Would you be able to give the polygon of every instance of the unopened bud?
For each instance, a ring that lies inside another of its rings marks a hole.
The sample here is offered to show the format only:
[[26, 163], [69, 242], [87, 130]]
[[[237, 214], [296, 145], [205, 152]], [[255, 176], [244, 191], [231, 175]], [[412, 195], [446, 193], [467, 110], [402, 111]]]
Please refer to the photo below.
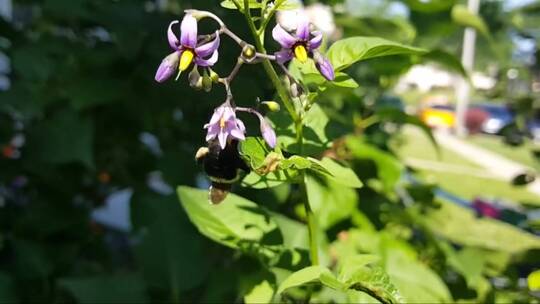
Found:
[[201, 76], [198, 71], [197, 66], [194, 66], [194, 67], [190, 73], [188, 74], [188, 78], [190, 86], [194, 88], [198, 85], [197, 84], [201, 78]]
[[278, 103], [274, 101], [264, 101], [260, 104], [263, 104], [268, 110], [272, 112], [276, 112], [280, 111], [280, 107], [279, 103]]
[[218, 83], [219, 79], [219, 75], [214, 71], [211, 69], [209, 69], [210, 73], [210, 77], [212, 81], [212, 82], [217, 83]]
[[256, 50], [254, 46], [249, 44], [248, 44], [244, 46], [242, 52], [242, 56], [248, 61], [249, 61], [255, 58], [256, 54]]
[[197, 81], [192, 87], [197, 90], [199, 90], [203, 89], [203, 77], [199, 77]]
[[206, 70], [202, 78], [202, 83], [203, 89], [207, 92], [211, 91], [212, 87], [212, 80], [210, 76], [208, 74]]

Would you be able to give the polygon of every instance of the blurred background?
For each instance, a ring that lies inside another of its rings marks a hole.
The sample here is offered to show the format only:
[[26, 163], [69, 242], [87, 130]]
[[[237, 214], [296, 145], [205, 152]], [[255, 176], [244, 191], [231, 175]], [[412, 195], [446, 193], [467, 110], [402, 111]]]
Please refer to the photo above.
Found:
[[[165, 33], [170, 21], [180, 19], [184, 9], [193, 8], [215, 11], [237, 35], [251, 41], [245, 22], [236, 11], [219, 7], [219, 1], [147, 0], [0, 0], [0, 259], [0, 302], [240, 302], [261, 271], [257, 260], [207, 240], [189, 221], [174, 192], [178, 184], [207, 188], [208, 180], [194, 160], [194, 153], [204, 142], [203, 125], [225, 96], [220, 87], [209, 93], [191, 90], [185, 80], [157, 84], [153, 78], [161, 59], [170, 52]], [[366, 252], [414, 252], [414, 262], [400, 278], [417, 283], [408, 300], [424, 299], [441, 290], [453, 299], [480, 302], [538, 302], [540, 253], [540, 181], [535, 180], [540, 169], [540, 1], [519, 0], [330, 0], [299, 3], [331, 41], [350, 36], [375, 36], [428, 49], [425, 56], [393, 56], [368, 60], [347, 69], [359, 87], [354, 89], [332, 87], [325, 91], [319, 103], [333, 124], [334, 137], [353, 133], [367, 145], [350, 161], [366, 187], [352, 193], [320, 193], [323, 199], [338, 205], [320, 212], [329, 245], [342, 240], [352, 228], [369, 234], [377, 246], [366, 246]], [[252, 105], [258, 97], [265, 101], [274, 98], [274, 91], [260, 66], [244, 66], [232, 87], [238, 105]], [[259, 191], [238, 186], [234, 191], [302, 223], [304, 215], [290, 204], [295, 189], [284, 185]], [[215, 70], [226, 75], [235, 63], [239, 51], [232, 41], [224, 38]], [[426, 271], [440, 278], [442, 286], [421, 285]], [[212, 22], [200, 23], [201, 32], [214, 29]], [[256, 120], [246, 116], [245, 121], [258, 133]], [[409, 210], [420, 210], [422, 223]], [[282, 13], [280, 21], [286, 24], [291, 18]], [[277, 50], [276, 43], [268, 41], [269, 50]]]

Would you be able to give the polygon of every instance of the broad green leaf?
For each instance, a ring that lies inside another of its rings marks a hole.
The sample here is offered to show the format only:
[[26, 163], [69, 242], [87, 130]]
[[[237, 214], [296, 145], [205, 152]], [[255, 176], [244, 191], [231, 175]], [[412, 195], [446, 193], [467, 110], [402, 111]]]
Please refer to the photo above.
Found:
[[[503, 252], [515, 254], [532, 249], [540, 249], [540, 237], [533, 235], [507, 223], [487, 218], [477, 218], [474, 211], [466, 209], [449, 202], [443, 201], [440, 209], [432, 210], [420, 217], [431, 230], [457, 244], [465, 246], [473, 246]], [[467, 227], [467, 233], [463, 233], [463, 227]]]
[[426, 50], [406, 45], [375, 37], [352, 37], [337, 41], [331, 46], [328, 52], [328, 57], [333, 66], [336, 71], [340, 71], [360, 61], [383, 56], [396, 55], [402, 54], [417, 55], [424, 54]]
[[134, 248], [135, 258], [146, 280], [152, 288], [169, 288], [172, 284], [182, 291], [196, 287], [206, 279], [211, 270], [211, 266], [206, 262], [209, 257], [205, 250], [206, 241], [200, 235], [190, 222], [186, 215], [182, 211], [175, 195], [166, 196], [155, 194], [141, 194], [136, 192], [131, 199], [131, 221], [139, 238]]
[[243, 180], [241, 184], [243, 187], [247, 187], [251, 188], [258, 189], [272, 188], [280, 185], [287, 181], [292, 179], [292, 176], [287, 176], [285, 172], [278, 171], [269, 173], [265, 175], [260, 175], [253, 171], [246, 175]]
[[294, 168], [298, 170], [302, 170], [306, 169], [311, 168], [312, 164], [312, 162], [306, 158], [296, 155], [294, 155], [290, 157], [290, 158], [282, 160], [280, 163], [280, 168], [285, 169]]
[[330, 178], [335, 182], [339, 184], [354, 188], [361, 188], [363, 185], [359, 178], [357, 176], [355, 172], [350, 168], [343, 166], [336, 161], [330, 158], [326, 157], [319, 161], [323, 167], [331, 174]]
[[[318, 104], [314, 104], [309, 111], [305, 114], [304, 121], [304, 135], [303, 148], [304, 154], [311, 155], [320, 153], [331, 146], [330, 138], [332, 134], [329, 134], [328, 126], [330, 122], [328, 117]], [[268, 115], [274, 124], [278, 139], [278, 142], [284, 150], [292, 153], [296, 153], [299, 151], [295, 136], [294, 123], [284, 110], [279, 112]]]
[[390, 40], [402, 43], [409, 43], [413, 41], [416, 36], [416, 28], [406, 19], [397, 17], [391, 18], [387, 18], [379, 16], [371, 16], [361, 17], [349, 15], [336, 17], [336, 23], [344, 28], [344, 37], [357, 36], [365, 36], [384, 37]]
[[468, 75], [459, 58], [453, 54], [452, 54], [441, 49], [434, 49], [421, 56], [421, 60], [424, 62], [433, 62], [438, 64], [449, 71], [456, 72], [467, 79]]
[[490, 36], [489, 31], [487, 26], [485, 22], [481, 16], [471, 13], [465, 5], [461, 4], [458, 4], [453, 6], [451, 14], [454, 22], [463, 26], [470, 27], [474, 28], [484, 36]]
[[457, 0], [404, 0], [407, 4], [412, 10], [418, 11], [426, 13], [431, 13], [448, 10]]
[[80, 303], [141, 303], [148, 301], [148, 297], [146, 291], [146, 286], [144, 280], [139, 275], [117, 275], [115, 276], [101, 276], [69, 278], [61, 278], [58, 285], [68, 290]]
[[264, 162], [269, 151], [263, 139], [258, 137], [247, 137], [244, 141], [240, 141], [238, 149], [241, 156], [249, 165], [253, 169], [257, 169], [264, 165]]
[[267, 212], [256, 204], [241, 197], [231, 194], [219, 205], [211, 205], [208, 201], [208, 195], [207, 191], [183, 186], [179, 186], [177, 191], [182, 205], [187, 213], [192, 222], [202, 234], [217, 242], [229, 247], [237, 249], [254, 250], [259, 254], [267, 256], [274, 256], [273, 250], [282, 243], [282, 238], [276, 225]]
[[338, 183], [332, 178], [325, 176], [314, 176], [308, 173], [305, 178], [307, 194], [309, 203], [317, 219], [317, 223], [325, 230], [345, 219], [351, 216], [356, 208], [358, 197], [355, 189], [349, 187]]
[[271, 303], [274, 293], [274, 287], [266, 279], [258, 284], [253, 287], [253, 289], [249, 293], [244, 296], [244, 301], [246, 304], [255, 303]]
[[431, 269], [422, 263], [407, 256], [402, 252], [394, 250], [386, 250], [388, 255], [385, 261], [385, 268], [389, 275], [391, 280], [401, 293], [406, 302], [417, 303], [446, 303], [453, 302], [451, 295], [447, 287], [439, 276]]
[[[237, 9], [237, 6], [238, 5], [240, 6], [243, 11], [244, 5], [244, 4], [243, 0], [225, 0], [220, 3], [221, 6], [228, 9]], [[262, 7], [260, 3], [256, 0], [249, 0], [249, 7], [252, 9], [257, 9]], [[237, 5], [236, 6], [235, 3], [236, 2]]]
[[279, 287], [277, 293], [280, 294], [284, 291], [290, 288], [302, 286], [311, 283], [316, 282], [324, 284], [329, 287], [336, 289], [342, 289], [343, 285], [337, 280], [330, 270], [324, 267], [320, 266], [311, 266], [293, 273], [282, 282]]
[[354, 271], [345, 283], [349, 289], [365, 292], [370, 296], [378, 300], [382, 303], [402, 303], [403, 301], [397, 288], [393, 285], [389, 276], [380, 266], [363, 266], [355, 269]]
[[303, 82], [308, 85], [311, 84], [319, 86], [324, 86], [333, 85], [338, 87], [349, 88], [356, 88], [359, 86], [357, 82], [348, 75], [342, 72], [337, 72], [334, 80], [330, 82], [324, 78], [321, 74], [317, 73], [310, 73], [302, 76]]

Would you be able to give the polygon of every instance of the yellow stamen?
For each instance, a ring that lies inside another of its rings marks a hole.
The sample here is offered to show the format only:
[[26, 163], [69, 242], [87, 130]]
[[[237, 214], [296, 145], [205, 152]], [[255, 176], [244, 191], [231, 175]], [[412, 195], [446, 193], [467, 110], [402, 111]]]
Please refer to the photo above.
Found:
[[223, 116], [222, 116], [219, 123], [221, 129], [223, 129], [225, 126], [225, 120]]
[[182, 54], [180, 60], [179, 67], [180, 71], [185, 71], [190, 65], [193, 60], [194, 56], [194, 55], [193, 51], [189, 50], [185, 50]]
[[296, 58], [302, 63], [307, 61], [308, 57], [307, 51], [305, 47], [302, 45], [297, 45], [294, 49], [294, 53]]

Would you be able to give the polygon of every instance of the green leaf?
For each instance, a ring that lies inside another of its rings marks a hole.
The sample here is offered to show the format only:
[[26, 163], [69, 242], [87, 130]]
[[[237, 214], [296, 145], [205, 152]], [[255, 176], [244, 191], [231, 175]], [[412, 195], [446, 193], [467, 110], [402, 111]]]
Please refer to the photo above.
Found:
[[264, 140], [258, 137], [247, 137], [244, 141], [240, 141], [238, 149], [241, 156], [249, 165], [254, 170], [259, 168], [264, 165], [264, 162], [269, 151]]
[[229, 247], [237, 249], [254, 250], [258, 253], [267, 256], [274, 256], [273, 250], [282, 243], [282, 237], [275, 223], [267, 212], [256, 204], [241, 197], [231, 194], [219, 205], [211, 205], [208, 201], [208, 195], [207, 191], [183, 186], [179, 186], [177, 191], [182, 205], [187, 213], [192, 222], [202, 234], [215, 241]]
[[453, 6], [451, 14], [453, 21], [458, 24], [467, 27], [471, 27], [475, 29], [479, 32], [486, 37], [490, 35], [488, 28], [485, 22], [481, 16], [471, 13], [465, 5], [461, 4], [458, 4]]
[[[237, 9], [237, 5], [235, 5], [235, 1], [243, 10], [244, 7], [243, 0], [225, 0], [220, 3], [221, 6], [227, 9]], [[249, 7], [252, 9], [262, 8], [261, 3], [260, 3], [256, 0], [249, 0]]]
[[[330, 121], [327, 115], [318, 104], [314, 104], [309, 111], [305, 114], [304, 121], [304, 132], [303, 153], [309, 155], [314, 155], [320, 153], [331, 146], [331, 142], [332, 134], [328, 134]], [[278, 142], [284, 150], [293, 153], [299, 152], [298, 146], [296, 142], [294, 125], [290, 117], [283, 111], [282, 111], [268, 115], [274, 124], [278, 139]]]
[[196, 287], [206, 278], [211, 270], [208, 260], [209, 256], [206, 252], [206, 241], [200, 235], [183, 212], [174, 195], [166, 196], [151, 193], [141, 194], [136, 192], [131, 199], [131, 220], [140, 239], [134, 247], [135, 255], [138, 264], [143, 272], [144, 277], [151, 287], [162, 288], [168, 288], [172, 286], [182, 291]]
[[310, 73], [303, 75], [303, 82], [307, 85], [311, 84], [319, 86], [325, 87], [329, 85], [333, 85], [338, 87], [349, 88], [355, 88], [359, 87], [358, 83], [347, 74], [342, 72], [337, 72], [334, 80], [330, 82], [324, 78], [321, 74], [317, 73]]
[[59, 285], [67, 290], [81, 303], [140, 303], [148, 301], [144, 280], [139, 275], [119, 275], [115, 276], [102, 276], [75, 278], [64, 278], [59, 280]]
[[287, 176], [284, 172], [278, 171], [269, 173], [265, 175], [260, 175], [253, 171], [246, 175], [243, 180], [241, 184], [243, 187], [247, 187], [257, 189], [263, 189], [276, 187], [291, 179], [293, 176]]
[[351, 216], [356, 208], [358, 197], [355, 190], [345, 185], [337, 183], [335, 180], [327, 176], [314, 176], [308, 173], [305, 178], [306, 189], [309, 203], [317, 219], [318, 224], [325, 230], [345, 219]]
[[326, 157], [319, 162], [330, 174], [331, 179], [337, 183], [343, 185], [354, 188], [362, 188], [363, 184], [352, 169], [341, 165], [336, 161], [330, 158]]
[[[437, 234], [445, 237], [454, 243], [464, 246], [471, 246], [478, 247], [495, 251], [516, 254], [533, 249], [540, 249], [540, 237], [534, 235], [524, 231], [512, 225], [499, 221], [487, 218], [477, 218], [475, 212], [445, 201], [441, 201], [441, 206], [438, 210], [433, 210], [419, 217], [431, 230]], [[467, 233], [463, 233], [463, 227], [467, 227]]]
[[375, 37], [352, 37], [337, 41], [331, 46], [327, 55], [335, 70], [340, 71], [360, 61], [383, 56], [403, 54], [416, 55], [424, 54], [426, 50], [406, 45]]
[[434, 49], [421, 56], [421, 60], [424, 62], [434, 62], [447, 69], [447, 70], [459, 73], [462, 77], [468, 78], [468, 74], [462, 64], [460, 59], [455, 55], [445, 51], [441, 49]]
[[330, 270], [324, 267], [320, 266], [311, 266], [293, 273], [282, 282], [279, 287], [277, 293], [280, 294], [286, 290], [290, 288], [302, 286], [311, 283], [316, 282], [321, 283], [329, 287], [336, 289], [343, 289], [343, 284], [337, 280]]
[[365, 292], [370, 296], [378, 300], [382, 303], [402, 303], [403, 301], [398, 290], [391, 281], [389, 276], [380, 266], [364, 266], [362, 267], [357, 267], [356, 269], [345, 282], [349, 289]]
[[244, 296], [244, 303], [248, 304], [251, 303], [271, 303], [274, 293], [274, 288], [268, 280], [263, 280], [258, 284], [253, 287], [249, 292], [249, 293]]

